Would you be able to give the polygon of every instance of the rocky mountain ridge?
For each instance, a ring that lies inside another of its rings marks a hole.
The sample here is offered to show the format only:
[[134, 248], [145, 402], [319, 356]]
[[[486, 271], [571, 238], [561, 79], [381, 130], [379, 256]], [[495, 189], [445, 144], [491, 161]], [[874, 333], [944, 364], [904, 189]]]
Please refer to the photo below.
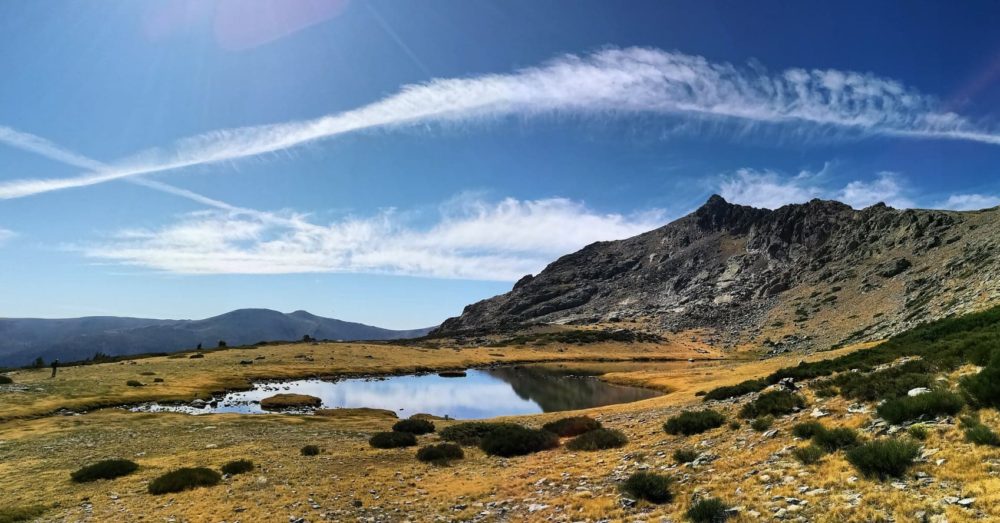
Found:
[[521, 278], [508, 293], [467, 306], [461, 316], [445, 321], [435, 334], [444, 336], [513, 330], [537, 324], [587, 324], [631, 322], [657, 332], [707, 332], [706, 339], [729, 347], [750, 346], [777, 352], [793, 349], [810, 349], [880, 339], [927, 320], [981, 309], [1000, 301], [1000, 208], [978, 211], [896, 210], [881, 203], [858, 211], [840, 202], [817, 200], [770, 210], [732, 204], [715, 194], [698, 210], [665, 226], [625, 240], [595, 243], [553, 262], [538, 275]]

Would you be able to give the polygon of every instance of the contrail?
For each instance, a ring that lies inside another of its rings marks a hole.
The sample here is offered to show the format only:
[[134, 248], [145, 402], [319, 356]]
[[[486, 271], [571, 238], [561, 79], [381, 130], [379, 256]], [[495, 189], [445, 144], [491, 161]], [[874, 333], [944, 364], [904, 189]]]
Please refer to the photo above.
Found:
[[645, 113], [722, 121], [738, 121], [753, 125], [804, 126], [827, 128], [865, 135], [970, 141], [1000, 146], [1000, 133], [977, 126], [958, 114], [941, 110], [939, 101], [893, 80], [851, 71], [790, 69], [774, 74], [757, 67], [744, 67], [712, 62], [702, 57], [648, 48], [611, 49], [583, 56], [567, 55], [539, 66], [507, 74], [492, 74], [468, 78], [435, 79], [425, 83], [402, 87], [398, 93], [356, 109], [309, 120], [215, 131], [181, 140], [166, 150], [150, 150], [102, 169], [67, 178], [13, 180], [0, 184], [0, 198], [14, 198], [193, 166], [233, 160], [283, 150], [318, 140], [368, 129], [394, 127], [431, 122], [470, 121], [516, 115], [561, 114], [584, 115], [611, 115]]

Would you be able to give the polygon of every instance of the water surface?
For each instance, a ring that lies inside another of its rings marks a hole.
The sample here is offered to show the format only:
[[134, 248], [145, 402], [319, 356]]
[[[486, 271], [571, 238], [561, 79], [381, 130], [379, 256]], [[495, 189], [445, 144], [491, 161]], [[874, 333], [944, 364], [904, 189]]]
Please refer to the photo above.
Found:
[[525, 365], [500, 367], [480, 370], [469, 369], [464, 377], [444, 377], [434, 374], [348, 379], [329, 381], [311, 379], [255, 384], [251, 390], [224, 394], [206, 406], [145, 404], [133, 409], [140, 411], [171, 411], [195, 414], [210, 413], [233, 413], [256, 414], [268, 412], [260, 408], [259, 400], [280, 393], [298, 393], [322, 398], [322, 408], [366, 407], [394, 410], [403, 418], [420, 412], [460, 419], [477, 419], [508, 415], [518, 415], [580, 409], [647, 399], [661, 394], [654, 390], [610, 384], [599, 380], [595, 376], [546, 366]]

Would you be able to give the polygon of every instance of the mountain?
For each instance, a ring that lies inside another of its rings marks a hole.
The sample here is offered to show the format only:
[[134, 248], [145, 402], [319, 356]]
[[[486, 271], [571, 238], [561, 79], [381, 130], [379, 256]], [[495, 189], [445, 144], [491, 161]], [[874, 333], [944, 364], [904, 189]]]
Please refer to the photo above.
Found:
[[446, 320], [434, 334], [440, 336], [513, 330], [536, 324], [631, 324], [659, 332], [703, 336], [707, 341], [727, 347], [765, 348], [773, 352], [810, 349], [884, 338], [923, 321], [981, 309], [1000, 302], [1000, 208], [967, 212], [893, 209], [881, 203], [859, 211], [839, 202], [817, 200], [770, 210], [732, 204], [715, 195], [694, 212], [660, 228], [625, 240], [595, 243], [555, 261], [536, 276], [524, 276], [508, 293], [467, 306], [461, 316]]
[[300, 340], [305, 334], [317, 339], [346, 340], [391, 340], [423, 336], [432, 329], [392, 330], [316, 316], [305, 311], [298, 311], [287, 314], [267, 309], [241, 309], [203, 320], [166, 320], [114, 317], [91, 317], [67, 319], [0, 319], [0, 365], [24, 365], [40, 356], [48, 361], [55, 358], [65, 361], [86, 359], [99, 352], [111, 355], [126, 355], [157, 352], [168, 352], [193, 348], [199, 344], [214, 348], [221, 339], [232, 345], [245, 345], [261, 341]]

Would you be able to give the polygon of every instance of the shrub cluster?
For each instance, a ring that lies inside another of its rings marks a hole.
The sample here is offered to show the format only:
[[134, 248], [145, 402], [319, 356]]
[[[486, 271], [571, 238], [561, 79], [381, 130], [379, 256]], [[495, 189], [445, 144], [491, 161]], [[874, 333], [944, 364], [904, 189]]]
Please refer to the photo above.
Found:
[[684, 411], [679, 414], [668, 419], [664, 426], [664, 430], [670, 434], [681, 434], [687, 436], [701, 433], [722, 426], [725, 421], [725, 417], [721, 413], [709, 409], [700, 411]]
[[763, 379], [753, 379], [744, 381], [735, 385], [717, 387], [707, 392], [703, 396], [703, 401], [718, 400], [723, 400], [741, 396], [755, 392], [759, 392], [769, 386], [768, 381]]
[[559, 441], [558, 435], [545, 430], [532, 429], [512, 424], [492, 430], [481, 440], [480, 448], [489, 455], [504, 457], [520, 456], [558, 447]]
[[13, 384], [13, 379], [9, 376], [1, 374], [0, 375], [0, 385]]
[[917, 444], [910, 441], [891, 439], [884, 439], [869, 442], [855, 447], [847, 452], [846, 458], [862, 475], [872, 478], [885, 479], [889, 477], [901, 477], [913, 463], [919, 453], [919, 448]]
[[221, 474], [213, 470], [202, 467], [195, 468], [182, 468], [167, 473], [157, 478], [150, 483], [148, 487], [149, 493], [155, 495], [169, 493], [174, 493], [197, 488], [217, 485], [221, 480]]
[[914, 425], [909, 428], [907, 432], [909, 436], [917, 440], [921, 441], [925, 440], [928, 436], [928, 429], [922, 425]]
[[511, 423], [483, 422], [463, 422], [444, 428], [439, 432], [439, 436], [444, 440], [454, 442], [464, 446], [479, 446], [483, 438], [497, 430], [518, 426]]
[[240, 459], [226, 463], [221, 467], [221, 471], [225, 474], [234, 475], [251, 472], [255, 468], [252, 461], [244, 459]]
[[689, 508], [686, 513], [686, 517], [693, 523], [720, 523], [727, 519], [729, 507], [721, 500], [717, 498], [706, 498], [698, 501]]
[[410, 433], [416, 435], [421, 435], [431, 433], [435, 431], [435, 425], [431, 421], [423, 419], [415, 419], [411, 418], [399, 421], [392, 426], [392, 431]]
[[824, 449], [814, 445], [803, 446], [798, 447], [792, 451], [793, 456], [802, 463], [808, 465], [818, 462], [826, 453]]
[[961, 382], [961, 386], [976, 406], [1000, 408], [1000, 351], [996, 351], [987, 364], [978, 374], [964, 377]]
[[807, 421], [796, 424], [792, 428], [792, 434], [797, 437], [804, 439], [810, 439], [819, 432], [825, 430], [825, 428], [819, 421]]
[[669, 477], [651, 472], [638, 472], [633, 474], [625, 481], [621, 487], [622, 491], [636, 498], [659, 504], [670, 502], [673, 498], [673, 494], [671, 490], [672, 481]]
[[831, 379], [831, 383], [839, 387], [840, 394], [846, 398], [864, 401], [875, 401], [883, 398], [888, 399], [905, 396], [910, 389], [921, 387], [930, 387], [932, 383], [932, 376], [935, 370], [932, 365], [923, 360], [912, 360], [903, 364], [870, 373], [856, 372], [844, 372]]
[[749, 424], [752, 430], [759, 432], [763, 432], [766, 431], [772, 427], [774, 420], [773, 416], [764, 416], [762, 417], [754, 418]]
[[956, 415], [963, 406], [964, 402], [961, 396], [947, 391], [936, 390], [913, 397], [906, 396], [889, 400], [880, 405], [877, 410], [878, 415], [890, 423], [897, 424], [923, 417], [933, 417], [941, 415]]
[[562, 437], [569, 437], [578, 436], [587, 432], [596, 430], [602, 427], [601, 423], [587, 416], [574, 416], [560, 419], [543, 425], [543, 429], [554, 433]]
[[622, 447], [626, 445], [628, 441], [627, 436], [619, 430], [600, 428], [582, 434], [573, 439], [566, 444], [566, 448], [573, 451], [594, 451]]
[[419, 461], [440, 464], [445, 464], [453, 460], [464, 459], [464, 453], [462, 449], [459, 445], [452, 443], [441, 443], [423, 447], [419, 449], [416, 456]]
[[124, 459], [108, 459], [89, 465], [83, 467], [71, 473], [71, 479], [75, 482], [81, 483], [95, 481], [101, 479], [113, 479], [130, 474], [139, 468], [138, 464], [132, 461]]
[[321, 454], [321, 449], [316, 445], [306, 445], [300, 449], [300, 454], [304, 456], [315, 456]]
[[698, 458], [699, 454], [698, 452], [690, 449], [676, 449], [673, 453], [673, 457], [676, 462], [682, 464], [686, 463], [690, 463], [694, 461]]
[[979, 421], [976, 417], [967, 416], [962, 418], [961, 422], [966, 441], [977, 445], [996, 446], [1000, 446], [1000, 436], [990, 428]]
[[369, 439], [369, 444], [374, 448], [385, 449], [415, 446], [417, 442], [415, 435], [409, 432], [404, 432], [393, 431], [389, 432], [378, 432]]
[[857, 445], [859, 440], [857, 432], [853, 429], [845, 427], [838, 427], [831, 429], [822, 429], [815, 433], [812, 438], [814, 444], [824, 449], [829, 452], [851, 448]]
[[144, 384], [139, 381], [135, 380], [128, 380], [126, 383], [127, 386], [132, 387], [142, 387], [143, 385]]
[[755, 400], [743, 406], [740, 412], [740, 417], [748, 419], [751, 418], [757, 418], [768, 415], [775, 416], [780, 416], [792, 413], [805, 407], [805, 400], [799, 394], [784, 390], [774, 390], [762, 394]]

